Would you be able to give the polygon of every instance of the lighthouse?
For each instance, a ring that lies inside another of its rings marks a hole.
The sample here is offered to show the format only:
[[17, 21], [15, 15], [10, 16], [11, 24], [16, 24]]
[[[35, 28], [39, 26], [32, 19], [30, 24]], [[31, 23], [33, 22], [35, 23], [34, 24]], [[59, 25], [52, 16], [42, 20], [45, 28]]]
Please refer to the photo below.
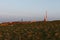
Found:
[[47, 20], [47, 10], [44, 16], [44, 22], [48, 21]]

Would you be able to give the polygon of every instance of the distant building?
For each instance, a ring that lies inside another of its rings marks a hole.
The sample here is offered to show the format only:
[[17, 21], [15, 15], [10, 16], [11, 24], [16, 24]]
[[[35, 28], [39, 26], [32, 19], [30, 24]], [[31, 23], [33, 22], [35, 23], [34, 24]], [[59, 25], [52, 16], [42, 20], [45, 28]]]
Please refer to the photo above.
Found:
[[34, 20], [32, 21], [30, 22], [37, 22]]

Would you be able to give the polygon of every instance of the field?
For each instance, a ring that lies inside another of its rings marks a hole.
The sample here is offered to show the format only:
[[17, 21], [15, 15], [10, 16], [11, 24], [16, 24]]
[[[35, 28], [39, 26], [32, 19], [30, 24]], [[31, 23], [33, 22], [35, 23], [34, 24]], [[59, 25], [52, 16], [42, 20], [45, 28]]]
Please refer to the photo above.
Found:
[[6, 23], [9, 25], [7, 25], [3, 26], [5, 25], [0, 25], [0, 40], [60, 40], [60, 21], [51, 21], [45, 22], [41, 21], [39, 22], [17, 22], [12, 24], [10, 23]]

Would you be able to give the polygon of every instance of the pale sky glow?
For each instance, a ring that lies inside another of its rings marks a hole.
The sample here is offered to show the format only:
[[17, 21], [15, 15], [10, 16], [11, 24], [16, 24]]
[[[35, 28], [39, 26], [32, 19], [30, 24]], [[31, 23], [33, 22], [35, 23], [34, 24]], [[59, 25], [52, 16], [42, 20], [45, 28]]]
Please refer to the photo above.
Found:
[[56, 20], [60, 19], [60, 0], [0, 0], [0, 19], [1, 21], [1, 16], [6, 17], [4, 16], [9, 16], [14, 17], [12, 16], [16, 17], [14, 16], [19, 17], [29, 17], [33, 18], [34, 17], [35, 18], [36, 16], [36, 20], [38, 16], [39, 21], [41, 17], [41, 21], [43, 19], [46, 9], [48, 13], [48, 18], [49, 20], [53, 20], [56, 19]]

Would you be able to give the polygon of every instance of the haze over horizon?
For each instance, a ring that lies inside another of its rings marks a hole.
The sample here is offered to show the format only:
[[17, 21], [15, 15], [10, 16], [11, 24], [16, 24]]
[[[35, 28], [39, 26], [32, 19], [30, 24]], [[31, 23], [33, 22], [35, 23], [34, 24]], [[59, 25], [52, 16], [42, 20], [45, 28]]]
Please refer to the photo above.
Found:
[[13, 20], [18, 21], [22, 19], [20, 18], [22, 18], [27, 21], [30, 20], [43, 20], [44, 18], [45, 13], [47, 10], [48, 15], [47, 13], [48, 17], [48, 20], [60, 20], [60, 0], [0, 0], [0, 22], [11, 21], [15, 21]]

